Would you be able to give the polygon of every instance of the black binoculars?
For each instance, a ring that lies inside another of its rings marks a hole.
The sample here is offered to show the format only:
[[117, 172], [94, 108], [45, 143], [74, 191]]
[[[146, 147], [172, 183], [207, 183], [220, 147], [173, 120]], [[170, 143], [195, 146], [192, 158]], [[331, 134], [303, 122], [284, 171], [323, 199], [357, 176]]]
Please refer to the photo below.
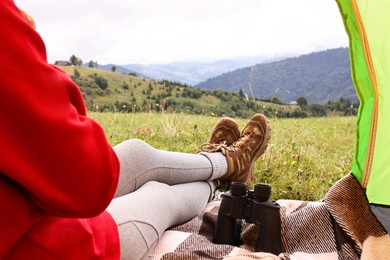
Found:
[[282, 252], [281, 239], [281, 230], [280, 205], [274, 201], [270, 200], [271, 186], [264, 184], [256, 184], [253, 190], [247, 191], [247, 184], [239, 182], [231, 182], [230, 191], [223, 194], [218, 215], [217, 222], [213, 239], [213, 242], [219, 244], [228, 244], [238, 246], [242, 244], [240, 237], [242, 226], [242, 219], [245, 219], [246, 223], [253, 223], [260, 226], [260, 231], [255, 248], [255, 252], [267, 252], [278, 255]]

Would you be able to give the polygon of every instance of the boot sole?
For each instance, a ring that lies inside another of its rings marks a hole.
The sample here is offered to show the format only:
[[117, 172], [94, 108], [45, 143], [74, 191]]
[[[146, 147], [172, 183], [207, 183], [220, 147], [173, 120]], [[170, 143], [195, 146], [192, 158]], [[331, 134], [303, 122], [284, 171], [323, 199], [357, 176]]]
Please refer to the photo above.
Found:
[[252, 162], [248, 176], [245, 182], [248, 184], [250, 184], [254, 179], [254, 164], [259, 158], [266, 150], [268, 146], [269, 142], [271, 138], [272, 130], [269, 121], [269, 119], [265, 116], [261, 114], [257, 114], [259, 115], [264, 118], [264, 119], [266, 122], [266, 127], [265, 131], [263, 144], [261, 146], [259, 150], [254, 157], [257, 158], [257, 159]]

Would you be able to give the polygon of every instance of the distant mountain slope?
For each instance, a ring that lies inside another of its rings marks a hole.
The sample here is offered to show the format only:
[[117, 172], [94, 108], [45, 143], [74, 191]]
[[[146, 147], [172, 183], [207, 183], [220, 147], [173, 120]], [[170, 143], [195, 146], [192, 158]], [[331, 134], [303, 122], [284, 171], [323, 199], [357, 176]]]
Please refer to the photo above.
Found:
[[[98, 64], [96, 68], [101, 70], [112, 71], [112, 67], [115, 66], [116, 68], [115, 72], [125, 74], [134, 73], [141, 77], [145, 77], [148, 78], [146, 76], [142, 74], [137, 71], [132, 70], [124, 67], [124, 66], [121, 65], [109, 64], [102, 65]], [[88, 68], [89, 63], [84, 63], [82, 66], [86, 68]]]
[[175, 62], [167, 64], [132, 64], [122, 65], [120, 66], [127, 69], [157, 80], [167, 80], [194, 85], [204, 81], [212, 77], [241, 68], [264, 62], [268, 58], [259, 56], [261, 57], [245, 58], [234, 60], [221, 60], [214, 62], [207, 63], [203, 62]]
[[338, 48], [309, 54], [274, 62], [261, 64], [236, 70], [232, 72], [223, 74], [196, 85], [196, 87], [209, 90], [216, 89], [222, 89], [232, 91], [238, 91], [241, 89], [249, 96], [253, 96], [263, 99], [269, 99], [275, 96], [284, 102], [295, 100], [302, 95], [311, 103], [324, 103], [330, 100], [336, 100], [342, 97], [353, 101], [357, 101], [357, 97], [351, 79], [349, 53], [347, 48]]

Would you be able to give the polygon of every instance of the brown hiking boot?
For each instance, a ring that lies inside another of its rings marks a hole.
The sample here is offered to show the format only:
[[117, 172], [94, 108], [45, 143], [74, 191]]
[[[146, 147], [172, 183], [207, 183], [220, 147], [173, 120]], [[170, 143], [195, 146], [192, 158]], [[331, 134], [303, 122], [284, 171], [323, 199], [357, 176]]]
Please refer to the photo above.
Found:
[[229, 146], [222, 145], [219, 150], [227, 157], [228, 169], [226, 174], [219, 179], [222, 181], [230, 181], [245, 182], [250, 185], [254, 178], [253, 167], [254, 169], [254, 163], [265, 151], [268, 145], [271, 135], [271, 130], [268, 118], [261, 114], [255, 114], [242, 132], [240, 138]]
[[223, 117], [217, 121], [212, 130], [208, 143], [202, 145], [200, 150], [207, 152], [213, 152], [216, 150], [215, 146], [222, 145], [229, 146], [239, 139], [240, 135], [239, 127], [235, 120], [231, 118], [227, 117]]

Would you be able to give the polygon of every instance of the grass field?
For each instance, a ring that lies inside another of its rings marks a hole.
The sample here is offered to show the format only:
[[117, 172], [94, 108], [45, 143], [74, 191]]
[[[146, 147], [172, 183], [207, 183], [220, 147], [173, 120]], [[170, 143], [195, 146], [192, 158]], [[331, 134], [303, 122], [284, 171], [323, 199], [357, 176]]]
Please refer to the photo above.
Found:
[[[271, 119], [272, 135], [271, 142], [266, 152], [255, 164], [255, 183], [267, 183], [271, 185], [273, 198], [297, 199], [302, 200], [320, 200], [329, 188], [339, 179], [350, 172], [355, 140], [355, 117], [328, 117], [326, 118], [288, 119]], [[180, 114], [145, 113], [141, 114], [101, 113], [89, 113], [89, 115], [101, 124], [105, 130], [110, 144], [115, 145], [129, 138], [140, 138], [156, 148], [172, 151], [195, 153], [199, 151], [199, 146], [206, 141], [214, 124], [219, 119], [214, 117]], [[246, 125], [248, 119], [237, 119], [241, 129]]]

